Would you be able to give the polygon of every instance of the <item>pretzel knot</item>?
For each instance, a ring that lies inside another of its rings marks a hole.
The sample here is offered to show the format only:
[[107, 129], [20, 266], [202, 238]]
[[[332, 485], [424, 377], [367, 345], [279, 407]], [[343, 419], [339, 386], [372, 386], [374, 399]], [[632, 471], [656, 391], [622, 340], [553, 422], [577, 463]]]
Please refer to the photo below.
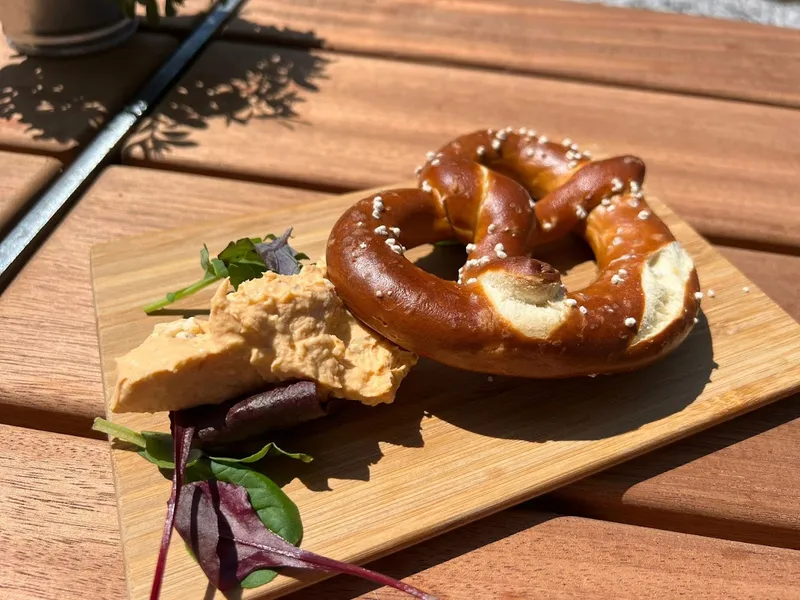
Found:
[[[683, 341], [696, 321], [700, 294], [694, 263], [666, 226], [648, 207], [641, 190], [645, 167], [640, 159], [629, 155], [594, 161], [568, 139], [555, 144], [531, 131], [506, 129], [477, 132], [460, 137], [433, 153], [419, 173], [419, 189], [395, 189], [357, 202], [340, 217], [329, 236], [326, 256], [329, 277], [346, 305], [360, 320], [401, 347], [450, 366], [487, 373], [542, 378], [612, 373], [640, 368], [666, 355]], [[567, 291], [554, 267], [529, 257], [536, 247], [572, 232], [585, 238], [594, 253], [600, 274], [584, 289]], [[459, 272], [459, 282], [443, 280], [417, 267], [404, 257], [405, 248], [454, 239], [466, 244], [468, 259]]]

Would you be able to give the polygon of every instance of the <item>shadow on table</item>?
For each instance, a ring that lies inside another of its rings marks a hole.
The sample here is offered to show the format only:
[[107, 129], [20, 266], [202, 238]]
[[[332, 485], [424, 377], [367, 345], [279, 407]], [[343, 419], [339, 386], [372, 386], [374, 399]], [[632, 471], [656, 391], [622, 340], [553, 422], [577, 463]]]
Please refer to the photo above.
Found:
[[0, 69], [0, 119], [2, 126], [24, 129], [34, 141], [54, 141], [63, 145], [84, 141], [79, 139], [81, 132], [97, 130], [108, 117], [107, 96], [99, 88], [99, 84], [87, 83], [85, 74], [80, 74], [71, 69], [63, 69], [63, 63], [55, 60], [17, 57], [22, 60], [7, 65]]
[[[395, 404], [372, 407], [349, 403], [337, 414], [306, 425], [287, 436], [284, 442], [290, 450], [307, 452], [316, 458], [313, 463], [269, 473], [282, 485], [297, 476], [311, 490], [328, 490], [330, 478], [368, 480], [371, 466], [382, 458], [381, 445], [389, 444], [406, 447], [423, 447], [421, 429], [424, 419], [433, 417], [482, 436], [526, 441], [535, 444], [565, 440], [598, 440], [630, 432], [679, 412], [696, 400], [706, 386], [715, 367], [711, 337], [705, 317], [701, 313], [699, 322], [680, 348], [652, 366], [627, 374], [557, 380], [536, 380], [493, 376], [451, 368], [423, 358], [402, 382]], [[439, 247], [431, 254], [417, 261], [418, 265], [450, 279], [464, 260], [464, 249], [457, 247]], [[567, 270], [570, 264], [560, 264], [560, 268]]]
[[[641, 484], [766, 432], [800, 419], [800, 395], [794, 395], [670, 445], [666, 448], [652, 452], [536, 499], [525, 505], [531, 508], [560, 512], [605, 520], [618, 521], [634, 525], [651, 526], [655, 521], [661, 529], [760, 544], [796, 549], [798, 542], [796, 529], [757, 519], [740, 519], [732, 527], [730, 519], [690, 510], [661, 509], [655, 506], [643, 506], [626, 498], [629, 492]], [[777, 456], [776, 460], [781, 461], [790, 470], [790, 458]], [[721, 484], [725, 484], [725, 476], [714, 477]], [[784, 442], [791, 443], [788, 432], [784, 437]], [[709, 474], [713, 471], [715, 463], [711, 463]], [[738, 475], [747, 477], [748, 472], [744, 471]]]
[[[211, 119], [224, 119], [227, 124], [246, 125], [251, 119], [273, 119], [290, 129], [298, 120], [298, 107], [304, 100], [305, 94], [317, 91], [317, 83], [328, 61], [308, 50], [321, 46], [323, 42], [312, 33], [283, 30], [284, 35], [296, 40], [297, 47], [291, 49], [264, 47], [261, 55], [247, 53], [248, 61], [239, 60], [243, 53], [235, 53], [235, 59], [220, 51], [211, 67], [206, 69], [202, 58], [191, 68], [154, 112], [133, 135], [130, 149], [140, 158], [155, 158], [175, 148], [193, 146], [192, 132], [207, 128]], [[114, 49], [121, 61], [103, 60], [102, 54], [72, 59], [25, 58], [0, 69], [0, 120], [7, 122], [6, 126], [26, 128], [33, 138], [67, 144], [87, 141], [77, 138], [81, 132], [97, 130], [109, 117], [107, 86], [119, 85], [118, 70], [128, 68], [142, 42], [134, 38], [128, 51]], [[238, 18], [238, 27], [248, 27], [247, 21]], [[88, 77], [86, 71], [95, 69], [97, 78]]]
[[[524, 531], [544, 526], [545, 530], [541, 535], [546, 535], [546, 523], [559, 515], [531, 511], [509, 510], [496, 515], [492, 515], [461, 527], [364, 565], [370, 569], [400, 580], [406, 580], [412, 576]], [[346, 575], [338, 575], [327, 580], [285, 596], [283, 600], [348, 600], [364, 596], [365, 600], [379, 600], [384, 597], [382, 591], [380, 596], [374, 591], [380, 588], [377, 584]], [[485, 554], [479, 554], [474, 559], [475, 599], [481, 598], [479, 570], [487, 567]], [[446, 589], [429, 589], [424, 582], [414, 582], [428, 592], [443, 600], [449, 597]], [[520, 562], [519, 572], [537, 570], [525, 562]], [[504, 600], [520, 600], [524, 596], [510, 595]], [[535, 556], [526, 556], [519, 560], [535, 561]], [[389, 598], [400, 598], [405, 596], [390, 593]], [[466, 575], [468, 567], [466, 563], [462, 572]], [[291, 575], [291, 571], [287, 569], [284, 573]]]
[[[127, 144], [126, 153], [136, 159], [152, 160], [163, 156], [175, 148], [196, 146], [191, 133], [207, 128], [211, 120], [222, 119], [226, 126], [247, 124], [252, 120], [273, 120], [289, 130], [301, 123], [298, 107], [305, 101], [305, 94], [318, 91], [317, 82], [324, 77], [324, 70], [328, 60], [305, 48], [277, 48], [262, 46], [250, 46], [261, 50], [260, 54], [233, 52], [229, 55], [221, 50], [207, 55], [190, 70], [144, 122]], [[309, 33], [306, 43], [315, 47], [323, 42]], [[239, 44], [232, 42], [218, 42], [234, 50]], [[242, 63], [242, 56], [247, 56], [247, 61]]]

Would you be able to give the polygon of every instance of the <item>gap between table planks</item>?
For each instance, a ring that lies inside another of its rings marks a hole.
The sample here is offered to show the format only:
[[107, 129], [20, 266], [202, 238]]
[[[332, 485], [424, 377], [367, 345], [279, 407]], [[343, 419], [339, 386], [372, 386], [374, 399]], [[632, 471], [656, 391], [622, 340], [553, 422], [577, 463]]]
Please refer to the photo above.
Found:
[[[601, 143], [603, 154], [636, 154], [647, 164], [647, 182], [657, 182], [658, 192], [706, 238], [800, 255], [800, 204], [794, 201], [800, 149], [790, 131], [800, 131], [800, 111], [498, 73], [228, 42], [213, 43], [154, 112], [151, 128], [146, 125], [129, 139], [122, 157], [125, 163], [245, 179], [345, 191], [373, 187], [412, 176], [428, 150], [436, 149], [457, 136], [484, 127], [527, 126], [557, 141], [568, 137], [594, 152]], [[170, 146], [169, 136], [181, 136], [178, 145]]]
[[[800, 89], [796, 83], [800, 68], [800, 31], [733, 21], [551, 0], [516, 0], [431, 2], [427, 0], [382, 0], [365, 7], [361, 0], [337, 0], [321, 3], [316, 0], [250, 0], [223, 33], [224, 38], [310, 47], [320, 46], [332, 50], [451, 63], [636, 87], [800, 107]], [[179, 17], [164, 19], [157, 29], [184, 36], [198, 20], [192, 16], [208, 9], [206, 0], [188, 0]]]
[[[434, 590], [447, 590], [458, 598], [471, 597], [470, 586], [480, 572], [482, 597], [514, 599], [533, 592], [551, 597], [555, 594], [619, 599], [621, 588], [632, 597], [646, 592], [661, 597], [668, 593], [713, 589], [727, 597], [764, 594], [764, 590], [786, 597], [800, 574], [800, 553], [695, 536], [669, 534], [649, 528], [631, 527], [547, 513], [511, 509], [460, 531], [407, 549], [372, 567]], [[10, 451], [0, 455], [0, 541], [4, 550], [0, 555], [0, 600], [52, 600], [121, 599], [125, 594], [122, 557], [107, 442], [0, 425], [0, 445]], [[355, 579], [342, 576], [303, 591], [301, 597], [348, 600], [370, 589]], [[535, 564], [535, 578], [520, 561], [520, 555]], [[389, 592], [382, 589], [363, 597], [387, 599]], [[619, 559], [609, 564], [609, 554]]]
[[[531, 387], [506, 377], [489, 384], [483, 376], [446, 369], [424, 360], [410, 375], [395, 406], [358, 411], [359, 406], [295, 433], [292, 442], [319, 459], [298, 480], [285, 473], [287, 493], [298, 503], [306, 525], [305, 548], [357, 563], [381, 556], [568, 483], [785, 396], [800, 387], [800, 327], [657, 200], [649, 201], [695, 258], [703, 286], [721, 289], [714, 304], [704, 306], [705, 318], [680, 350], [653, 368], [624, 377], [537, 383], [537, 403], [530, 402]], [[257, 215], [126, 239], [92, 248], [92, 267], [106, 395], [115, 382], [113, 359], [141, 342], [161, 318], [148, 318], [140, 309], [144, 303], [183, 281], [201, 239], [216, 246], [234, 238], [295, 225], [294, 247], [316, 257], [321, 252], [330, 226], [344, 208], [365, 192], [314, 205], [312, 210]], [[130, 598], [146, 597], [160, 533], [160, 517], [170, 484], [137, 456], [117, 449], [113, 453]], [[175, 541], [164, 599], [204, 593], [206, 579]], [[165, 415], [122, 414], [109, 416], [134, 429], [167, 429]], [[297, 582], [281, 576], [265, 590], [245, 592], [245, 597], [271, 597], [322, 578], [312, 574]], [[493, 414], [485, 401], [488, 393], [507, 406], [503, 415]], [[212, 289], [184, 305], [196, 309], [207, 300]], [[563, 397], [577, 404], [565, 413]], [[454, 405], [454, 388], [459, 386], [458, 409]], [[643, 388], [653, 394], [642, 402]], [[741, 291], [747, 284], [754, 289], [747, 295]], [[391, 498], [391, 502], [375, 502], [375, 498]], [[311, 491], [330, 485], [332, 491]]]

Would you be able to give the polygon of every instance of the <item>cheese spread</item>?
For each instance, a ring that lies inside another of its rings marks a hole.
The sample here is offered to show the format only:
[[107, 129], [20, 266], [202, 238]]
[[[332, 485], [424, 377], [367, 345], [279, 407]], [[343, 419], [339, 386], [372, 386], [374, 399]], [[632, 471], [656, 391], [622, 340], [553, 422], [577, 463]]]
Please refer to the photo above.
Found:
[[369, 405], [392, 402], [402, 380], [418, 359], [416, 355], [400, 348], [366, 327], [345, 308], [327, 277], [324, 262], [303, 267], [299, 274], [290, 276], [267, 272], [259, 278], [243, 282], [235, 291], [227, 278], [218, 288], [211, 302], [210, 317], [206, 320], [189, 318], [156, 325], [151, 335], [139, 346], [117, 360], [117, 381], [110, 403], [113, 412], [154, 412], [181, 409], [204, 404], [216, 404], [261, 390], [266, 382], [305, 380], [317, 382], [322, 389], [334, 397], [359, 401]]

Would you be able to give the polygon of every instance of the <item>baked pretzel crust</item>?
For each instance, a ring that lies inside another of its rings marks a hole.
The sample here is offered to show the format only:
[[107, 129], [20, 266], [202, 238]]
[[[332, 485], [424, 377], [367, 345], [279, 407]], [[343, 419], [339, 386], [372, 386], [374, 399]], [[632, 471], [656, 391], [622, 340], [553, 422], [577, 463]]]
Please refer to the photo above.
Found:
[[[329, 235], [326, 255], [328, 275], [346, 306], [364, 323], [403, 348], [447, 365], [473, 371], [536, 378], [551, 378], [619, 372], [640, 368], [665, 356], [684, 340], [695, 322], [699, 307], [699, 284], [694, 264], [664, 223], [649, 208], [641, 190], [645, 164], [633, 155], [594, 161], [569, 140], [555, 144], [529, 130], [482, 130], [460, 137], [428, 156], [428, 162], [419, 171], [419, 188], [389, 190], [357, 202], [340, 217]], [[571, 233], [584, 237], [595, 254], [599, 275], [589, 286], [568, 292], [555, 268], [529, 257], [535, 248]], [[405, 249], [446, 240], [458, 240], [467, 245], [468, 257], [457, 282], [443, 280], [414, 265], [403, 256]]]

